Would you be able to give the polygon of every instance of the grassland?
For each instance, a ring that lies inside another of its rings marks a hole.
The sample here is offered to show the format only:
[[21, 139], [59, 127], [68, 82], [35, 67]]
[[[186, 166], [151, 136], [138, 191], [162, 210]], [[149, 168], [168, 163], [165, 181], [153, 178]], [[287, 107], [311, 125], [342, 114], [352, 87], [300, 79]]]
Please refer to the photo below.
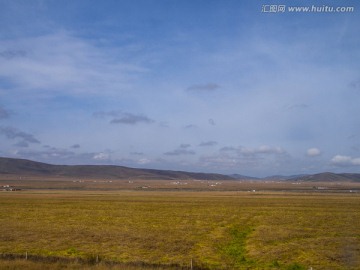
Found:
[[[3, 257], [0, 261], [0, 269], [181, 269], [190, 269], [191, 261], [194, 269], [310, 269], [360, 269], [360, 193], [277, 192], [211, 191], [201, 192], [185, 191], [132, 191], [120, 190], [116, 191], [32, 190], [16, 192], [0, 192], [0, 253]], [[28, 261], [24, 260], [24, 255], [28, 253]], [[11, 254], [15, 260], [9, 260]]]

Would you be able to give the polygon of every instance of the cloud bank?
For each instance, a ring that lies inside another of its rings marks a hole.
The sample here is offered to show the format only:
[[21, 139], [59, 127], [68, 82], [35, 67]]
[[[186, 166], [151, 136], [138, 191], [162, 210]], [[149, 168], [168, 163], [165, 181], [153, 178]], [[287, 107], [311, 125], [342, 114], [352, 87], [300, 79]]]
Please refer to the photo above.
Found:
[[354, 158], [350, 156], [338, 155], [336, 155], [331, 159], [331, 163], [336, 166], [344, 167], [351, 166], [360, 166], [360, 158]]

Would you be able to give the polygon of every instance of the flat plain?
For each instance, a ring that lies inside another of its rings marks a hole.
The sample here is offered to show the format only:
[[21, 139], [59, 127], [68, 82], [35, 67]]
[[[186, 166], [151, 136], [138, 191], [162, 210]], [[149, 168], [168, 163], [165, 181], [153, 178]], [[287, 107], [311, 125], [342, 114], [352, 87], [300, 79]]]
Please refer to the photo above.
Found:
[[216, 181], [123, 181], [52, 179], [48, 181], [33, 179], [9, 179], [1, 178], [0, 185], [10, 184], [22, 190], [0, 192], [0, 269], [190, 269], [360, 269], [360, 202], [359, 183], [305, 183]]

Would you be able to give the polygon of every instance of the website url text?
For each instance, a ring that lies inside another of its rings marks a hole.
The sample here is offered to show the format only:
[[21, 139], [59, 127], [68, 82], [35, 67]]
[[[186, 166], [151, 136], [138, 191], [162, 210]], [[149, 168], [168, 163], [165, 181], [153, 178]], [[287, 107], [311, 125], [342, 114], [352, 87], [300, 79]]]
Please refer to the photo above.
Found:
[[296, 6], [276, 5], [262, 5], [261, 12], [266, 13], [283, 13], [287, 12], [302, 13], [347, 13], [354, 12], [355, 8], [351, 6], [329, 6], [325, 5], [319, 6], [311, 5], [313, 6]]

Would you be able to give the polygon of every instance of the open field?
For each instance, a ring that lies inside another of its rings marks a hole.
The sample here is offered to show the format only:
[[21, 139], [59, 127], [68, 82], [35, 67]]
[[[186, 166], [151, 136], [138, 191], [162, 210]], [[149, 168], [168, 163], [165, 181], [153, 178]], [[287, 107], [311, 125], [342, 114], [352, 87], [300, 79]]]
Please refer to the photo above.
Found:
[[291, 265], [309, 267], [316, 269], [359, 269], [360, 230], [358, 224], [360, 219], [359, 196], [349, 195], [270, 194], [226, 193], [208, 193], [112, 192], [105, 193], [91, 192], [41, 192], [39, 193], [1, 193], [1, 226], [0, 247], [3, 254], [28, 254], [44, 256], [91, 258], [98, 256], [103, 260], [118, 262], [141, 262], [152, 264], [189, 266], [191, 258], [197, 266], [215, 269], [290, 269]]
[[[301, 189], [296, 184], [294, 190], [273, 191], [275, 183], [268, 183], [268, 191], [262, 186], [264, 191], [247, 192], [255, 187], [248, 182], [239, 189], [245, 191], [224, 191], [237, 183], [222, 183], [213, 187], [206, 185], [205, 189], [218, 188], [217, 192], [211, 191], [194, 191], [201, 182], [197, 182], [189, 189], [190, 184], [184, 185], [161, 181], [147, 184], [155, 189], [136, 190], [137, 184], [141, 187], [141, 183], [134, 183], [119, 182], [117, 190], [103, 190], [103, 186], [97, 186], [97, 190], [89, 184], [85, 190], [67, 189], [48, 189], [39, 186], [17, 192], [0, 192], [0, 255], [0, 269], [186, 269], [191, 269], [191, 261], [194, 269], [310, 269], [360, 269], [360, 193], [346, 190], [357, 187], [344, 185], [347, 189], [327, 189], [334, 192], [323, 192], [312, 187], [322, 185], [313, 183]], [[176, 191], [160, 190], [166, 184], [187, 187]], [[120, 187], [125, 184], [135, 184], [133, 190]], [[113, 183], [92, 182], [94, 184], [105, 185]], [[80, 182], [70, 182], [70, 184], [85, 184]], [[58, 185], [65, 184], [60, 180]], [[27, 253], [28, 260], [24, 260]]]
[[147, 180], [132, 178], [125, 180], [104, 179], [92, 178], [75, 178], [55, 176], [35, 176], [13, 175], [0, 174], [0, 190], [2, 186], [9, 185], [22, 190], [76, 190], [101, 191], [130, 190], [137, 191], [141, 190], [152, 191], [252, 191], [273, 191], [304, 192], [317, 192], [356, 193], [360, 192], [360, 182], [316, 182], [271, 180], [267, 181], [251, 180], [217, 180], [194, 180], [190, 179], [186, 180]]

